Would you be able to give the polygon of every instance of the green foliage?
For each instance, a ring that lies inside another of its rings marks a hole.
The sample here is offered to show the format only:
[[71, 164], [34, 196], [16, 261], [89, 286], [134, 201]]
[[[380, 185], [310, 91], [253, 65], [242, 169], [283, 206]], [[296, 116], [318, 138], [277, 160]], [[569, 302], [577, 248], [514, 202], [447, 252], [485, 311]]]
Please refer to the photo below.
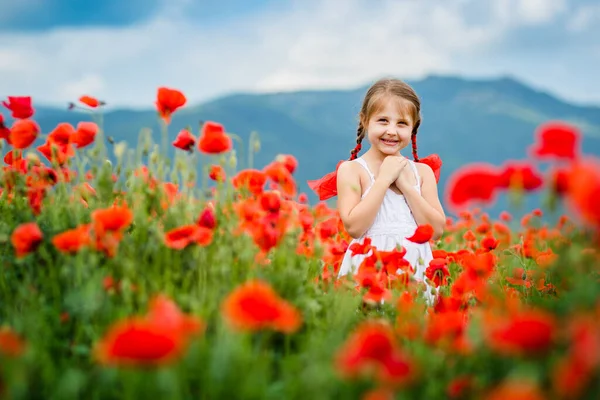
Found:
[[[559, 239], [543, 241], [540, 251], [550, 250], [558, 258], [543, 268], [533, 255], [526, 256], [514, 246], [523, 244], [524, 231], [515, 228], [508, 243], [493, 252], [497, 259], [495, 273], [485, 280], [489, 294], [503, 300], [507, 291], [517, 295], [521, 305], [552, 314], [557, 321], [550, 347], [536, 355], [514, 355], [492, 349], [485, 319], [478, 309], [500, 315], [506, 311], [503, 306], [474, 296], [468, 301], [474, 312], [463, 333], [470, 346], [467, 352], [433, 341], [427, 333], [431, 326], [420, 296], [411, 309], [423, 314], [416, 317], [396, 306], [404, 288], [392, 288], [393, 300], [374, 305], [362, 302], [365, 289], [356, 290], [355, 283], [323, 279], [324, 242], [317, 240], [310, 256], [297, 252], [301, 228], [295, 225], [267, 255], [268, 264], [257, 263], [259, 250], [248, 232], [239, 232], [240, 221], [233, 205], [240, 202], [230, 185], [219, 186], [217, 197], [207, 198], [205, 174], [199, 176], [202, 183], [190, 189], [184, 183], [195, 182], [199, 164], [220, 163], [232, 174], [227, 157], [209, 159], [183, 153], [164, 159], [158, 145], [144, 135], [133, 140], [133, 127], [152, 125], [153, 113], [112, 112], [105, 116], [106, 131], [118, 144], [122, 139], [131, 146], [119, 149], [109, 163], [103, 157], [115, 152], [100, 139], [92, 150], [79, 151], [74, 168], [81, 172], [72, 182], [55, 184], [35, 216], [24, 193], [24, 180], [18, 181], [12, 198], [5, 190], [0, 197], [0, 325], [17, 333], [26, 343], [25, 351], [16, 358], [2, 353], [3, 344], [0, 339], [0, 394], [13, 399], [143, 398], [358, 399], [377, 386], [371, 378], [345, 379], [335, 362], [339, 349], [362, 322], [381, 318], [397, 328], [406, 320], [419, 325], [416, 338], [397, 333], [399, 345], [418, 371], [414, 382], [396, 389], [397, 398], [446, 399], [448, 387], [456, 378], [473, 378], [464, 398], [479, 398], [511, 377], [528, 378], [544, 393], [552, 393], [556, 386], [555, 368], [569, 353], [572, 343], [566, 328], [575, 317], [598, 314], [599, 282], [598, 255], [592, 251], [596, 239], [586, 229], [562, 230]], [[350, 103], [358, 104], [362, 91], [343, 93], [307, 93], [265, 96], [233, 96], [178, 115], [169, 133], [201, 116], [222, 122], [245, 141], [244, 130], [253, 125], [261, 132], [261, 164], [279, 152], [295, 154], [300, 162], [298, 181], [322, 173], [337, 160], [340, 140], [352, 127], [337, 124]], [[96, 345], [116, 322], [148, 312], [149, 302], [157, 293], [170, 297], [184, 313], [201, 319], [206, 328], [174, 362], [160, 367], [109, 367], [98, 361]], [[501, 158], [500, 148], [476, 142], [478, 128], [489, 127], [491, 112], [483, 116], [484, 100], [503, 94], [518, 97], [513, 82], [499, 82], [507, 89], [477, 92], [481, 88], [460, 81], [431, 79], [416, 85], [417, 91], [439, 90], [439, 118], [434, 117], [435, 100], [425, 106], [432, 121], [446, 121], [447, 133], [456, 138], [457, 145], [447, 158], [449, 166], [466, 156]], [[252, 333], [237, 332], [226, 323], [221, 305], [236, 287], [256, 277], [269, 283], [279, 296], [299, 310], [303, 323], [298, 331], [288, 334], [268, 330]], [[91, 222], [93, 212], [123, 200], [133, 212], [133, 221], [125, 230], [113, 257], [88, 246], [73, 254], [61, 253], [51, 241], [55, 235]], [[218, 223], [210, 246], [193, 245], [179, 251], [166, 246], [165, 231], [193, 223], [212, 199]], [[16, 257], [10, 237], [20, 224], [36, 221], [44, 235], [41, 245], [25, 257]], [[491, 125], [511, 140], [523, 133], [523, 143], [530, 143], [531, 122], [520, 122], [515, 115], [498, 117], [501, 126]], [[450, 228], [434, 248], [455, 254], [470, 247], [463, 237], [467, 227]], [[600, 371], [596, 360], [580, 398], [594, 398], [599, 392]], [[464, 269], [456, 259], [450, 262], [449, 284], [440, 289], [448, 297]], [[160, 184], [175, 178], [181, 183], [179, 200], [168, 201]], [[529, 279], [530, 286], [507, 281], [520, 267], [526, 273], [542, 274], [543, 282]], [[78, 191], [88, 169], [94, 174], [91, 184], [97, 192], [82, 202]], [[421, 133], [425, 148], [447, 147], [429, 141], [425, 126]], [[467, 109], [472, 113], [468, 124], [460, 121], [458, 110], [464, 115]], [[466, 141], [458, 134], [467, 128], [474, 129]], [[148, 177], [141, 173], [140, 165], [148, 166]], [[313, 115], [324, 118], [315, 124]], [[248, 161], [250, 152], [239, 156]]]

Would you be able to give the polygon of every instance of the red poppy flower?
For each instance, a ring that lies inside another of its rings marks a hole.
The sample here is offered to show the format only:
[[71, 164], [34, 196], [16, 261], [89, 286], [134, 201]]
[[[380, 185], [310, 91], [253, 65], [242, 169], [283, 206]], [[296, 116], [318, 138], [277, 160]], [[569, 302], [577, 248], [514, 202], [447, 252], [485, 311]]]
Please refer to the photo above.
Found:
[[543, 178], [540, 172], [536, 170], [533, 165], [526, 163], [520, 163], [508, 162], [500, 172], [498, 179], [498, 187], [507, 189], [512, 188], [518, 188], [527, 191], [533, 191], [539, 189], [543, 184]]
[[157, 295], [150, 300], [147, 318], [160, 326], [164, 329], [177, 332], [183, 336], [201, 334], [205, 327], [203, 322], [199, 318], [184, 314], [173, 300], [164, 295]]
[[265, 254], [272, 248], [276, 247], [285, 233], [285, 220], [279, 218], [278, 214], [267, 214], [256, 220], [254, 224], [248, 227], [248, 229], [252, 235], [255, 243]]
[[68, 230], [54, 236], [52, 240], [53, 245], [60, 251], [66, 253], [75, 253], [84, 247], [90, 244], [90, 235], [89, 237], [90, 224], [86, 224], [73, 229]]
[[54, 143], [58, 144], [62, 146], [68, 145], [71, 141], [71, 139], [75, 131], [74, 127], [68, 123], [59, 123], [54, 129], [48, 136], [48, 140]]
[[462, 207], [471, 202], [479, 201], [485, 203], [490, 203], [494, 201], [496, 192], [498, 185], [499, 174], [495, 167], [487, 164], [471, 164], [459, 169], [451, 176], [447, 185], [446, 193], [448, 202], [451, 207], [458, 208]]
[[216, 227], [217, 223], [216, 217], [213, 208], [209, 207], [206, 207], [200, 214], [197, 221], [197, 225], [210, 229], [214, 229]]
[[411, 362], [400, 349], [395, 339], [392, 327], [388, 323], [372, 320], [367, 320], [359, 325], [338, 351], [335, 360], [338, 371], [345, 377], [354, 378], [364, 374], [374, 373], [375, 377], [380, 383], [391, 384], [401, 384], [406, 382], [412, 377], [414, 370]]
[[2, 327], [0, 330], [0, 353], [7, 355], [11, 357], [16, 357], [20, 355], [24, 352], [26, 346], [24, 340], [18, 335], [9, 327]]
[[198, 225], [193, 224], [179, 227], [166, 232], [164, 237], [165, 245], [171, 248], [180, 250], [192, 244], [208, 245], [212, 240], [212, 230]]
[[552, 121], [539, 126], [536, 132], [536, 144], [530, 147], [529, 151], [532, 156], [540, 158], [545, 158], [566, 159], [573, 160], [579, 155], [580, 132], [575, 126], [565, 123], [557, 121]]
[[198, 140], [198, 148], [201, 152], [209, 154], [218, 154], [226, 152], [232, 149], [233, 144], [231, 139], [225, 132], [223, 125], [214, 122], [208, 121], [203, 124], [201, 134]]
[[441, 172], [441, 168], [443, 164], [441, 158], [436, 154], [432, 154], [420, 159], [419, 158], [419, 162], [426, 164], [431, 168], [434, 174], [437, 183], [439, 183], [440, 176]]
[[451, 399], [456, 399], [465, 398], [472, 387], [474, 383], [474, 378], [468, 375], [464, 375], [453, 379], [448, 385], [446, 389], [446, 395]]
[[75, 131], [72, 125], [67, 123], [61, 123], [48, 135], [46, 143], [36, 148], [51, 162], [56, 162], [60, 165], [63, 165], [70, 157], [74, 156], [74, 150], [71, 145], [71, 141]]
[[439, 312], [431, 314], [427, 321], [426, 329], [424, 333], [424, 338], [427, 343], [436, 345], [438, 347], [443, 347], [447, 350], [454, 352], [463, 352], [469, 349], [470, 345], [465, 333], [468, 320], [464, 312], [452, 310], [453, 311]]
[[289, 171], [284, 164], [276, 162], [272, 162], [263, 168], [264, 172], [270, 180], [277, 184], [281, 190], [284, 194], [290, 197], [295, 197], [297, 189], [295, 181], [293, 177]]
[[75, 133], [72, 138], [72, 142], [76, 145], [77, 148], [82, 148], [94, 142], [97, 133], [99, 128], [96, 123], [92, 122], [81, 122], [77, 124], [77, 129]]
[[13, 232], [11, 236], [11, 242], [14, 246], [17, 257], [22, 257], [34, 251], [39, 246], [43, 239], [43, 235], [38, 225], [34, 221], [29, 223], [24, 223], [18, 226]]
[[22, 119], [26, 119], [31, 117], [34, 113], [34, 109], [32, 106], [32, 101], [31, 97], [8, 96], [8, 103], [5, 101], [1, 102], [7, 109], [11, 110], [11, 114], [13, 118]]
[[20, 119], [14, 122], [11, 128], [10, 133], [9, 140], [15, 149], [24, 149], [28, 147], [35, 141], [37, 137], [40, 132], [40, 128], [37, 123], [32, 120], [26, 119]]
[[499, 216], [499, 217], [502, 221], [509, 222], [511, 221], [513, 217], [512, 216], [509, 212], [505, 211], [502, 211]]
[[298, 162], [296, 158], [292, 155], [287, 154], [283, 155], [282, 156], [281, 154], [276, 157], [276, 161], [282, 163], [288, 171], [292, 174], [294, 173], [298, 165]]
[[482, 249], [484, 249], [488, 251], [490, 251], [496, 248], [499, 244], [499, 240], [490, 235], [483, 238], [480, 243]]
[[406, 249], [404, 248], [398, 249], [396, 248], [390, 251], [376, 251], [376, 258], [380, 261], [382, 265], [382, 269], [390, 276], [396, 274], [399, 269], [410, 274], [414, 273], [414, 270], [412, 266], [409, 261], [404, 258], [406, 254]]
[[265, 173], [259, 170], [253, 169], [246, 169], [239, 172], [233, 177], [232, 182], [233, 186], [237, 189], [243, 188], [247, 188], [251, 193], [256, 195], [262, 193], [267, 177]]
[[277, 213], [281, 208], [281, 196], [276, 192], [272, 191], [262, 192], [259, 198], [260, 205], [263, 210], [270, 213]]
[[181, 91], [164, 87], [159, 87], [157, 94], [157, 100], [156, 102], [157, 110], [160, 116], [165, 122], [165, 123], [169, 124], [171, 119], [171, 115], [178, 109], [186, 104], [187, 100], [185, 96]]
[[95, 348], [96, 357], [102, 364], [113, 365], [162, 365], [173, 361], [180, 356], [184, 347], [184, 338], [175, 330], [168, 330], [149, 320], [138, 318], [121, 321], [113, 325]]
[[173, 146], [186, 151], [191, 152], [193, 147], [195, 143], [195, 137], [186, 129], [181, 130], [175, 139], [172, 143]]
[[569, 179], [570, 169], [566, 168], [555, 168], [551, 170], [550, 174], [551, 188], [554, 194], [561, 196], [568, 192], [569, 184]]
[[506, 317], [488, 325], [487, 329], [487, 341], [489, 346], [498, 352], [505, 354], [531, 354], [542, 353], [551, 348], [556, 334], [557, 325], [553, 316], [545, 312], [544, 311], [524, 311], [512, 316]]
[[426, 243], [432, 239], [434, 232], [433, 227], [428, 224], [419, 225], [412, 236], [406, 238], [409, 241], [420, 244]]
[[368, 237], [366, 237], [360, 242], [356, 242], [349, 246], [349, 250], [350, 250], [352, 255], [364, 255], [368, 253], [374, 248], [372, 245], [372, 239]]
[[4, 118], [2, 114], [0, 114], [0, 139], [4, 139], [8, 142], [10, 143], [9, 138], [10, 140], [10, 130], [6, 127], [4, 122]]
[[224, 182], [226, 178], [226, 174], [225, 171], [222, 166], [218, 165], [211, 165], [209, 171], [209, 178], [214, 181], [219, 182]]
[[277, 295], [277, 294], [268, 283], [257, 280], [253, 280], [245, 283], [236, 288], [228, 295], [223, 304], [223, 316], [233, 328], [244, 331], [256, 331], [264, 329], [271, 329], [287, 333], [292, 333], [299, 329], [302, 322], [302, 318], [298, 310], [292, 305]]
[[85, 95], [79, 98], [79, 101], [84, 104], [92, 108], [96, 108], [105, 104], [104, 102], [100, 101], [94, 97], [93, 97]]
[[434, 283], [435, 287], [439, 287], [441, 285], [445, 285], [449, 276], [450, 276], [447, 264], [448, 264], [447, 259], [432, 259], [425, 271], [425, 276]]
[[[13, 166], [23, 160], [22, 156], [22, 152], [17, 152], [18, 156], [14, 156], [15, 153], [11, 150], [5, 154], [3, 161], [8, 165]], [[27, 170], [23, 171], [24, 172]]]
[[98, 231], [98, 230], [105, 231], [121, 231], [128, 227], [133, 222], [133, 212], [126, 205], [120, 206], [114, 205], [105, 209], [98, 209], [92, 212], [91, 217], [92, 220], [95, 224], [94, 228]]
[[489, 252], [479, 253], [466, 252], [460, 256], [459, 263], [464, 267], [464, 271], [471, 277], [476, 278], [486, 278], [490, 276], [496, 265], [496, 256], [492, 253]]
[[342, 160], [337, 163], [335, 171], [331, 172], [316, 180], [311, 180], [307, 181], [308, 186], [315, 192], [321, 201], [326, 200], [337, 195], [337, 171], [341, 164], [346, 160]]
[[94, 350], [95, 356], [100, 363], [108, 365], [143, 366], [159, 366], [173, 362], [182, 355], [188, 344], [191, 336], [201, 333], [204, 328], [203, 322], [197, 318], [182, 313], [176, 303], [164, 295], [157, 295], [150, 300], [149, 310], [146, 316], [129, 318], [119, 321], [111, 326], [103, 337], [97, 344]]
[[568, 204], [579, 214], [584, 221], [600, 230], [600, 160], [594, 158], [590, 158], [577, 163], [572, 167], [569, 176], [568, 199]]

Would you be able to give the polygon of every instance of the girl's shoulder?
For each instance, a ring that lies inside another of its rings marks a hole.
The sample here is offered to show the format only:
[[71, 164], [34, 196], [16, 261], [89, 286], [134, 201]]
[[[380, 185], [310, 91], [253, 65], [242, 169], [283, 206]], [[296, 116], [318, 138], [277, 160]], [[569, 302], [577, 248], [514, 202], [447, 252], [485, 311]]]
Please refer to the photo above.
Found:
[[341, 163], [338, 169], [338, 175], [341, 171], [341, 173], [359, 173], [362, 168], [363, 168], [357, 158], [353, 160], [346, 160]]
[[339, 166], [337, 170], [337, 175], [338, 179], [341, 178], [348, 178], [354, 176], [358, 176], [360, 172], [359, 170], [360, 166], [358, 163], [353, 160], [347, 160], [342, 162]]
[[420, 162], [414, 161], [409, 159], [410, 162], [414, 164], [417, 168], [417, 169], [422, 170], [427, 169], [431, 169], [431, 168], [428, 164], [418, 161]]
[[337, 179], [338, 181], [342, 180], [347, 182], [358, 183], [362, 186], [364, 182], [368, 182], [370, 178], [366, 169], [361, 164], [361, 162], [357, 159], [353, 160], [347, 160], [341, 163], [337, 171]]
[[417, 162], [410, 160], [416, 167], [418, 173], [421, 179], [421, 183], [424, 180], [428, 180], [432, 178], [435, 179], [434, 172], [430, 165], [427, 164], [422, 162]]

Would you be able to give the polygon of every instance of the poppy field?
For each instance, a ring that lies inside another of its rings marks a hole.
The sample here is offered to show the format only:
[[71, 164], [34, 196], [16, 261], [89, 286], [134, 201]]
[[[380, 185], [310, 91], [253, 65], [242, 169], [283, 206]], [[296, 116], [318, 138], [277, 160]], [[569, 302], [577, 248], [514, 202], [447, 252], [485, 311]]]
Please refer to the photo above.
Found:
[[[261, 169], [239, 163], [236, 139], [217, 121], [205, 121], [199, 131], [170, 132], [169, 125], [187, 99], [178, 89], [158, 88], [155, 106], [164, 131], [140, 137], [138, 148], [108, 142], [101, 121], [104, 102], [84, 95], [69, 107], [90, 114], [90, 120], [74, 126], [65, 122], [44, 133], [35, 120], [35, 110], [30, 97], [8, 97], [0, 114], [0, 140], [4, 164], [0, 174], [0, 399], [111, 399], [115, 398], [224, 399], [592, 399], [600, 397], [600, 159], [581, 150], [579, 128], [561, 121], [550, 121], [532, 132], [529, 160], [508, 160], [502, 165], [464, 165], [439, 190], [449, 208], [445, 233], [435, 242], [426, 226], [419, 227], [412, 240], [431, 243], [434, 256], [424, 275], [439, 292], [433, 304], [427, 303], [424, 283], [415, 280], [401, 248], [388, 252], [378, 251], [367, 241], [349, 250], [368, 255], [356, 276], [337, 278], [337, 271], [350, 241], [332, 203], [309, 204], [293, 176], [299, 165], [292, 154], [282, 154]], [[545, 192], [549, 209], [534, 209], [519, 221], [507, 210], [494, 219], [481, 210], [503, 193], [518, 199], [532, 192]], [[551, 224], [543, 217], [560, 203], [570, 212]], [[173, 159], [165, 157], [170, 146], [177, 150]], [[2, 114], [9, 113], [14, 121], [9, 124]], [[196, 168], [201, 159], [207, 168]]]

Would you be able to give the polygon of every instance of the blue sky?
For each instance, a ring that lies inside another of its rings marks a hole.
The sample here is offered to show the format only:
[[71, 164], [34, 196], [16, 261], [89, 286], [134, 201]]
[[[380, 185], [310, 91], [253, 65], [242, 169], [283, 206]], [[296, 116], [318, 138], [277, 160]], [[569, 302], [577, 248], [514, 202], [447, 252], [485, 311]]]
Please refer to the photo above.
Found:
[[39, 103], [62, 105], [84, 94], [94, 95], [115, 106], [151, 107], [158, 86], [176, 87], [184, 91], [192, 103], [239, 91], [258, 92], [284, 90], [357, 87], [387, 74], [414, 80], [432, 74], [448, 74], [480, 78], [489, 78], [510, 75], [536, 88], [573, 102], [600, 105], [600, 1], [595, 0], [177, 0], [20, 0], [0, 2], [0, 95], [31, 95]]
[[[116, 27], [147, 22], [161, 12], [168, 3], [160, 0], [104, 0], [100, 1], [80, 0], [20, 0], [10, 3], [0, 4], [0, 31], [41, 32], [63, 27], [79, 28], [92, 27]], [[191, 20], [204, 23], [217, 23], [241, 17], [247, 17], [266, 8], [277, 5], [276, 0], [238, 0], [173, 2], [183, 6], [185, 16]]]

